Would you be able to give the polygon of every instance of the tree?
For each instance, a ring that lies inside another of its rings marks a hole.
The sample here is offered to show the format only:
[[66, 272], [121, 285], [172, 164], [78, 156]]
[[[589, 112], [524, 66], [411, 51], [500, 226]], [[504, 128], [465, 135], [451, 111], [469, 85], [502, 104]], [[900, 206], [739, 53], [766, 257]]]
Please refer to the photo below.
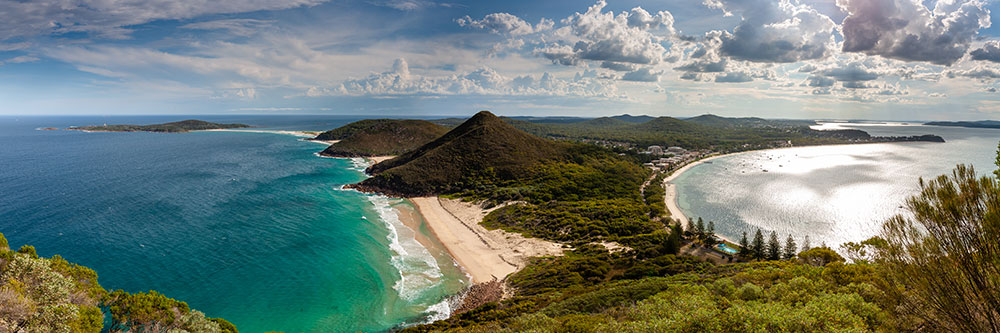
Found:
[[715, 231], [715, 226], [714, 221], [709, 221], [708, 224], [706, 232], [708, 234], [711, 236], [714, 235]]
[[756, 259], [761, 259], [765, 258], [765, 246], [763, 236], [761, 230], [757, 229], [753, 240], [752, 247], [753, 257]]
[[740, 255], [744, 256], [745, 257], [749, 257], [753, 254], [752, 253], [747, 237], [747, 232], [743, 230], [742, 236], [740, 240], [740, 244], [741, 248]]
[[921, 193], [906, 200], [908, 214], [893, 217], [883, 224], [881, 238], [884, 242], [877, 246], [873, 261], [880, 267], [887, 286], [881, 289], [900, 304], [895, 307], [900, 322], [914, 325], [903, 330], [985, 332], [1000, 332], [1000, 242], [1000, 186], [996, 178], [978, 176], [972, 166], [958, 165], [951, 175], [943, 175], [927, 182], [920, 180]]
[[19, 248], [17, 252], [22, 254], [26, 254], [33, 258], [38, 258], [38, 256], [35, 247], [30, 245], [25, 245], [20, 248]]
[[830, 263], [837, 262], [843, 262], [844, 260], [837, 252], [825, 247], [816, 247], [799, 253], [798, 258], [807, 264], [815, 266], [824, 266]]
[[767, 246], [767, 255], [769, 260], [781, 260], [781, 255], [780, 244], [776, 232], [772, 231], [769, 238]]
[[[999, 169], [1000, 167], [1000, 143], [998, 143], [997, 158], [996, 156], [995, 164]], [[999, 180], [1000, 178], [1000, 169], [996, 170], [995, 169], [994, 173]]]
[[783, 259], [791, 259], [796, 257], [797, 251], [797, 246], [792, 236], [788, 235], [785, 246], [783, 255]]
[[808, 235], [807, 234], [804, 238], [804, 242], [800, 251], [806, 251], [812, 248], [811, 246], [810, 239]]
[[665, 246], [667, 253], [672, 254], [676, 254], [679, 252], [681, 245], [681, 238], [683, 231], [679, 223], [671, 226], [671, 234], [667, 237]]
[[700, 217], [699, 217], [696, 224], [696, 233], [700, 235], [705, 233], [705, 226], [702, 218]]

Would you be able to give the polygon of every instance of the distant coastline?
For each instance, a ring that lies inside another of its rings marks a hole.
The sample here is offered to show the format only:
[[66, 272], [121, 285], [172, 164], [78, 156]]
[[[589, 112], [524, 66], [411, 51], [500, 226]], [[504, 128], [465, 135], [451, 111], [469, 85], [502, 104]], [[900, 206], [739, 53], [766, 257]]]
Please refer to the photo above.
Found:
[[203, 130], [250, 128], [250, 125], [242, 124], [228, 124], [216, 123], [192, 119], [173, 122], [148, 125], [132, 125], [128, 124], [120, 125], [98, 125], [92, 126], [70, 127], [66, 130], [77, 130], [87, 132], [146, 132], [169, 133], [184, 133]]
[[983, 121], [964, 121], [950, 122], [946, 121], [932, 122], [928, 122], [924, 125], [937, 126], [962, 127], [971, 128], [979, 128], [1000, 129], [1000, 121], [985, 120]]

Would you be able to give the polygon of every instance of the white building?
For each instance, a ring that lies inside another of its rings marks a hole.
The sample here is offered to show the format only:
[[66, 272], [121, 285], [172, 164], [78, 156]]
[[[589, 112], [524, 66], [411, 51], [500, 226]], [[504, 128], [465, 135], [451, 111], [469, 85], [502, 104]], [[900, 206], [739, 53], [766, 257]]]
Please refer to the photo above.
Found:
[[662, 147], [661, 146], [653, 145], [654, 146], [649, 146], [647, 149], [647, 153], [654, 155], [662, 155], [664, 151]]

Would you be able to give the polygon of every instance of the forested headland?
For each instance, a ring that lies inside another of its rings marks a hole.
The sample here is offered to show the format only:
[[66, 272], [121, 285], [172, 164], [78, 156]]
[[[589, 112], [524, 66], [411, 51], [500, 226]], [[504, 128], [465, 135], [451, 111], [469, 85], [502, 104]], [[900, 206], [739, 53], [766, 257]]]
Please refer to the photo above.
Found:
[[199, 120], [184, 120], [180, 121], [159, 124], [145, 125], [101, 125], [93, 126], [71, 127], [67, 129], [72, 130], [92, 131], [111, 132], [153, 132], [176, 133], [181, 133], [200, 130], [227, 129], [249, 128], [251, 126], [243, 124], [226, 124], [216, 123]]

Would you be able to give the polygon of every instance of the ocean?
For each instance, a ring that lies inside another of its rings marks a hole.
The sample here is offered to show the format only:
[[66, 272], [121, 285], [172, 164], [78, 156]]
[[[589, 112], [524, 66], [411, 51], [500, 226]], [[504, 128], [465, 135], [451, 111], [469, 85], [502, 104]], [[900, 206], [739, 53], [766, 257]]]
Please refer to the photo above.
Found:
[[[6, 117], [0, 117], [0, 230], [14, 248], [27, 244], [34, 245], [41, 256], [61, 255], [68, 260], [97, 270], [102, 287], [136, 292], [154, 290], [187, 303], [193, 308], [235, 323], [242, 332], [377, 332], [446, 316], [450, 309], [447, 299], [463, 289], [468, 279], [424, 226], [405, 226], [398, 214], [415, 214], [407, 201], [343, 190], [340, 186], [364, 179], [365, 160], [324, 158], [314, 155], [325, 147], [290, 135], [236, 132], [152, 133], [89, 133], [38, 128], [127, 123], [146, 124], [188, 119], [182, 116], [88, 117]], [[207, 121], [244, 123], [271, 130], [327, 130], [360, 119], [356, 117], [295, 116], [198, 116]]]
[[862, 241], [879, 233], [883, 222], [894, 215], [904, 213], [905, 200], [919, 192], [919, 178], [927, 179], [950, 173], [957, 164], [973, 165], [980, 174], [986, 175], [997, 169], [994, 164], [1000, 130], [896, 124], [825, 124], [824, 126], [861, 129], [878, 136], [901, 136], [936, 134], [944, 138], [947, 143], [895, 143], [802, 147], [751, 152], [719, 158], [693, 167], [674, 180], [678, 195], [678, 205], [687, 216], [715, 222], [717, 234], [737, 242], [745, 231], [750, 239], [758, 228], [767, 236], [773, 231], [777, 233], [782, 245], [789, 234], [801, 245], [808, 235], [812, 246], [826, 244], [835, 249], [842, 243]]

